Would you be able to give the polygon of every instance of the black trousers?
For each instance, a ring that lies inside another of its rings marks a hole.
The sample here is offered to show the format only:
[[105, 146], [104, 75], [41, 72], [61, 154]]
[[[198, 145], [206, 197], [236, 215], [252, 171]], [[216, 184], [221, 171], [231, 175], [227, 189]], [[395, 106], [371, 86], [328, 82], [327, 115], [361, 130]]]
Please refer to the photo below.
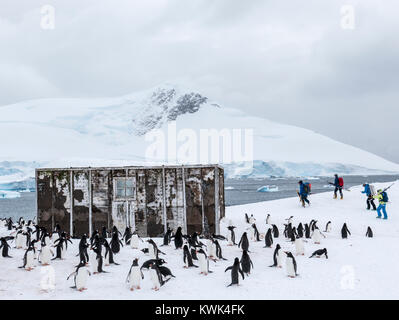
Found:
[[341, 196], [342, 198], [343, 196], [343, 194], [342, 187], [336, 187], [334, 193], [335, 197], [337, 197], [337, 194], [338, 190]]
[[305, 202], [309, 204], [310, 204], [310, 202], [307, 197], [307, 195], [301, 195], [301, 199], [303, 206], [305, 206]]
[[367, 201], [367, 210], [370, 210], [372, 205], [374, 211], [375, 209], [376, 211], [376, 206], [374, 202], [373, 196], [369, 195], [371, 196], [368, 196]]

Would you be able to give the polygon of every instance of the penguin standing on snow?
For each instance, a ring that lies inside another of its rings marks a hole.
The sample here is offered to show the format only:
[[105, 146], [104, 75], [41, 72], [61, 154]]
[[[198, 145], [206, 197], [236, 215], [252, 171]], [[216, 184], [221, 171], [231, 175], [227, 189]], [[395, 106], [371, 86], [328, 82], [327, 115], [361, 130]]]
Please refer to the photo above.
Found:
[[234, 262], [233, 266], [228, 267], [225, 271], [226, 272], [229, 270], [231, 270], [231, 278], [232, 280], [230, 285], [227, 286], [229, 287], [233, 285], [239, 285], [239, 273], [241, 274], [243, 281], [244, 279], [244, 274], [240, 267], [240, 263], [239, 258], [236, 257], [234, 261]]
[[156, 291], [158, 291], [162, 285], [163, 286], [169, 279], [164, 280], [158, 266], [155, 263], [150, 265], [150, 275], [153, 285], [152, 289]]
[[44, 239], [41, 244], [41, 248], [39, 254], [39, 262], [44, 266], [48, 265], [50, 264], [53, 253], [50, 247], [51, 246], [46, 245], [44, 241]]
[[103, 270], [103, 263], [102, 250], [102, 246], [100, 242], [98, 245], [99, 246], [94, 247], [93, 250], [96, 256], [95, 255], [95, 259], [91, 259], [91, 262], [90, 262], [92, 265], [93, 274], [104, 273], [106, 273], [107, 272]]
[[103, 244], [105, 249], [104, 262], [105, 266], [109, 266], [111, 264], [120, 265], [114, 261], [114, 258], [112, 250], [106, 239], [103, 239]]
[[228, 246], [236, 245], [235, 240], [235, 234], [234, 229], [237, 227], [233, 226], [229, 226], [228, 228], [229, 232], [227, 237], [228, 239]]
[[328, 259], [327, 250], [326, 248], [322, 249], [321, 249], [314, 252], [309, 258], [312, 258], [316, 256], [318, 258], [319, 258], [323, 255], [325, 255], [326, 259]]
[[150, 239], [146, 241], [150, 244], [148, 246], [150, 258], [153, 259], [158, 259], [159, 257], [159, 253], [166, 255], [165, 254], [165, 253], [159, 250], [155, 242], [151, 239]]
[[273, 265], [269, 266], [271, 267], [275, 267], [282, 268], [283, 256], [283, 250], [282, 250], [280, 245], [278, 244], [277, 243], [273, 256]]
[[172, 230], [168, 227], [166, 232], [163, 238], [163, 244], [160, 246], [169, 246], [169, 245], [171, 241], [172, 234]]
[[22, 266], [18, 268], [23, 268], [29, 271], [33, 270], [34, 266], [34, 259], [35, 251], [34, 246], [30, 245], [26, 251], [23, 258], [23, 266]]
[[188, 268], [193, 267], [198, 268], [198, 266], [194, 265], [192, 257], [187, 245], [184, 245], [183, 250], [183, 256], [184, 268]]
[[266, 224], [269, 225], [271, 225], [271, 218], [270, 214], [267, 214], [266, 220]]
[[119, 238], [118, 231], [112, 233], [112, 237], [110, 242], [110, 246], [113, 253], [116, 254], [120, 252], [121, 245], [123, 248], [123, 244], [122, 242]]
[[264, 248], [271, 248], [273, 244], [272, 232], [272, 228], [269, 228], [266, 234], [265, 239], [265, 244]]
[[204, 251], [203, 249], [199, 249], [198, 251], [197, 249], [197, 253], [199, 264], [200, 270], [200, 274], [209, 275], [207, 274], [212, 272], [209, 269], [209, 260], [207, 255]]
[[310, 239], [311, 238], [310, 233], [310, 228], [308, 224], [306, 222], [305, 227], [305, 237], [306, 239]]
[[298, 256], [299, 255], [303, 255], [305, 254], [304, 249], [304, 244], [302, 238], [297, 237], [295, 240], [296, 255]]
[[131, 267], [127, 276], [126, 282], [130, 283], [129, 284], [130, 290], [132, 291], [135, 289], [140, 289], [140, 284], [142, 279], [144, 279], [144, 276], [138, 264], [138, 258], [135, 258], [132, 263]]
[[298, 275], [297, 272], [297, 266], [296, 261], [291, 252], [285, 252], [286, 254], [286, 270], [288, 277], [293, 278], [294, 278]]
[[274, 238], [278, 238], [279, 236], [279, 230], [277, 226], [273, 224], [272, 226], [273, 228], [273, 236]]
[[370, 227], [370, 226], [367, 228], [366, 237], [373, 238], [373, 232], [371, 228]]
[[130, 247], [133, 249], [138, 249], [139, 247], [139, 241], [140, 239], [143, 243], [145, 241], [143, 240], [139, 237], [137, 233], [133, 233], [131, 238], [130, 241]]
[[261, 241], [260, 238], [260, 234], [255, 223], [252, 226], [252, 227], [254, 230], [254, 240], [257, 242]]
[[182, 248], [183, 246], [183, 239], [182, 228], [180, 227], [179, 226], [175, 233], [173, 237], [174, 239], [175, 248], [178, 249]]
[[253, 265], [252, 261], [249, 256], [247, 251], [244, 250], [240, 261], [242, 270], [245, 274], [249, 275], [251, 270], [251, 266], [253, 269]]
[[239, 243], [238, 244], [239, 249], [241, 245], [242, 250], [248, 251], [249, 253], [249, 243], [248, 239], [247, 234], [248, 233], [244, 232], [241, 238]]
[[299, 238], [303, 238], [304, 234], [304, 229], [302, 223], [299, 223], [297, 230], [297, 234]]
[[9, 249], [11, 249], [11, 246], [6, 242], [9, 240], [11, 240], [15, 238], [13, 237], [7, 236], [9, 237], [1, 237], [0, 240], [0, 249], [2, 249], [2, 257], [7, 258], [11, 258], [13, 257], [9, 256]]
[[80, 261], [85, 261], [86, 263], [89, 262], [89, 256], [87, 252], [87, 249], [89, 246], [87, 242], [87, 236], [84, 234], [80, 240], [79, 243], [79, 251]]
[[130, 227], [126, 227], [125, 231], [122, 237], [124, 239], [125, 243], [125, 245], [128, 245], [130, 242], [132, 235], [131, 229]]
[[75, 284], [72, 288], [76, 289], [81, 292], [87, 289], [86, 287], [87, 281], [88, 276], [92, 276], [86, 265], [86, 261], [81, 261], [74, 272], [68, 276], [67, 281], [72, 276], [74, 276], [74, 284]]
[[348, 238], [348, 234], [351, 235], [351, 234], [345, 222], [341, 230], [341, 233], [342, 239], [346, 239]]
[[331, 232], [331, 221], [328, 221], [326, 225], [324, 233], [325, 232], [329, 232], [327, 233]]
[[214, 239], [213, 242], [214, 240], [214, 245], [216, 249], [216, 257], [221, 260], [228, 260], [224, 258], [222, 254], [222, 249], [218, 241], [219, 240]]
[[316, 244], [320, 244], [321, 242], [321, 238], [322, 234], [319, 229], [320, 228], [316, 227], [315, 228], [312, 235], [312, 239], [315, 245]]

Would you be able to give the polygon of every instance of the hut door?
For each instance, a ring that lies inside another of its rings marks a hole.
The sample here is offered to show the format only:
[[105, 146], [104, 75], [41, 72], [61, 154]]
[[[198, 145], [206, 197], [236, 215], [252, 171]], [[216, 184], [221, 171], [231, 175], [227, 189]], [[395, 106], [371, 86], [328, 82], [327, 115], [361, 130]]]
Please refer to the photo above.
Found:
[[112, 217], [113, 225], [117, 227], [122, 234], [125, 230], [127, 225], [127, 203], [124, 201], [119, 201], [117, 202], [113, 202], [112, 211]]
[[127, 202], [128, 206], [128, 213], [129, 211], [127, 225], [130, 226], [131, 230], [134, 231], [135, 231], [136, 227], [135, 222], [135, 201], [129, 201]]

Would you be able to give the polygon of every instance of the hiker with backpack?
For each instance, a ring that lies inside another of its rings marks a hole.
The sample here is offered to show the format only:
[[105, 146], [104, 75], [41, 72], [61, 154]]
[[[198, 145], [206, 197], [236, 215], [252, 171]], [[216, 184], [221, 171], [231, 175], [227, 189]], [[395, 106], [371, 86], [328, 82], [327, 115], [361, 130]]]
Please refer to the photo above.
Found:
[[384, 218], [382, 218], [386, 220], [388, 219], [386, 209], [386, 205], [389, 200], [388, 197], [386, 190], [381, 190], [381, 189], [377, 191], [377, 195], [373, 197], [379, 200], [379, 206], [377, 209], [377, 214], [378, 214], [377, 218], [380, 219], [381, 219], [381, 211], [383, 212], [384, 216]]
[[307, 203], [310, 207], [310, 202], [307, 197], [311, 191], [310, 189], [310, 185], [307, 183], [303, 183], [302, 179], [301, 181], [298, 182], [299, 186], [299, 190], [298, 194], [302, 203], [302, 205], [305, 209], [305, 203]]
[[377, 210], [374, 201], [373, 192], [375, 192], [376, 191], [372, 191], [372, 186], [371, 186], [368, 184], [363, 184], [364, 189], [365, 190], [361, 192], [364, 194], [366, 194], [367, 198], [367, 210], [370, 210], [372, 205], [373, 209], [371, 210], [375, 211]]
[[343, 197], [343, 190], [342, 192], [344, 185], [344, 181], [342, 177], [338, 177], [338, 174], [335, 174], [335, 180], [333, 185], [335, 186], [334, 195], [334, 199], [337, 199], [337, 192], [339, 191], [341, 199], [342, 201]]

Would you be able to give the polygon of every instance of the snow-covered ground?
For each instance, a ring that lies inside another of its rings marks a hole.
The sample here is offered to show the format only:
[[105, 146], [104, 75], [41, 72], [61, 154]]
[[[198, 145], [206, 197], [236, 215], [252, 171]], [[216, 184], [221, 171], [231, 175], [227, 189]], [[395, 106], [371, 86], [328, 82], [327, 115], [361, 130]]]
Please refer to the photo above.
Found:
[[[167, 265], [177, 277], [168, 282], [157, 292], [151, 291], [151, 283], [148, 272], [144, 271], [145, 278], [141, 290], [129, 291], [125, 283], [126, 276], [134, 257], [139, 257], [141, 263], [148, 259], [141, 251], [125, 247], [114, 259], [120, 266], [109, 266], [104, 268], [108, 273], [90, 276], [88, 282], [88, 290], [82, 293], [70, 288], [73, 284], [72, 280], [65, 280], [78, 262], [76, 241], [69, 247], [65, 261], [52, 261], [56, 279], [55, 291], [41, 292], [40, 281], [43, 276], [42, 267], [38, 266], [31, 272], [16, 268], [22, 264], [23, 250], [11, 249], [12, 259], [0, 258], [0, 299], [399, 299], [398, 281], [399, 241], [399, 222], [398, 213], [399, 183], [388, 190], [391, 202], [388, 206], [389, 220], [376, 219], [376, 213], [365, 210], [365, 196], [360, 193], [362, 187], [354, 187], [351, 192], [345, 192], [345, 200], [333, 200], [331, 192], [311, 196], [312, 205], [304, 210], [295, 198], [231, 207], [227, 207], [227, 217], [222, 223], [221, 230], [225, 233], [228, 220], [232, 220], [237, 227], [236, 232], [238, 240], [245, 229], [244, 213], [253, 214], [260, 232], [264, 233], [267, 229], [265, 222], [266, 215], [271, 213], [272, 223], [277, 224], [282, 234], [282, 226], [286, 218], [293, 216], [295, 227], [299, 222], [308, 223], [312, 218], [317, 220], [322, 232], [328, 220], [332, 221], [332, 233], [326, 233], [327, 238], [322, 240], [321, 245], [315, 245], [309, 240], [305, 245], [305, 256], [296, 257], [299, 276], [294, 279], [288, 278], [284, 269], [269, 268], [275, 246], [278, 242], [284, 250], [295, 252], [295, 246], [281, 237], [274, 240], [273, 248], [263, 248], [264, 242], [250, 242], [250, 255], [254, 265], [253, 273], [242, 281], [238, 287], [226, 287], [230, 282], [230, 272], [224, 273], [226, 267], [232, 265], [234, 257], [241, 257], [241, 250], [236, 247], [228, 247], [226, 242], [221, 242], [223, 254], [229, 261], [210, 262], [210, 269], [214, 272], [206, 276], [200, 275], [198, 269], [183, 269], [182, 250], [176, 250], [172, 247], [160, 247], [166, 254]], [[328, 248], [329, 259], [308, 259], [312, 252], [320, 248]], [[345, 221], [353, 235], [346, 240], [341, 239], [340, 230]], [[365, 233], [368, 226], [374, 231], [374, 238], [366, 238]], [[7, 235], [8, 231], [1, 227], [1, 235]], [[154, 239], [159, 245], [162, 239]], [[377, 187], [390, 185], [384, 184]]]

